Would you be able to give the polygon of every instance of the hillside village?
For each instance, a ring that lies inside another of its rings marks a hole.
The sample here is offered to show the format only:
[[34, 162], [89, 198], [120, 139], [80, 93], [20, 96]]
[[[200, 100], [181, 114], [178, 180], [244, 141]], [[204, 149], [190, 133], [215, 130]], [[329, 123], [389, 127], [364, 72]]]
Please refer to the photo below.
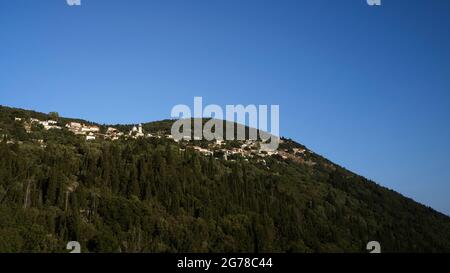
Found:
[[[214, 156], [233, 161], [239, 157], [243, 158], [248, 161], [249, 158], [260, 158], [257, 160], [265, 165], [264, 157], [273, 156], [278, 156], [284, 159], [290, 159], [311, 165], [315, 162], [305, 160], [305, 153], [313, 153], [303, 148], [280, 149], [273, 151], [268, 151], [261, 148], [261, 142], [258, 140], [252, 140], [232, 141], [233, 145], [228, 141], [223, 140], [207, 141], [203, 141], [197, 138], [193, 140], [176, 140], [169, 134], [163, 134], [159, 133], [153, 134], [144, 131], [142, 124], [135, 125], [129, 131], [125, 132], [113, 127], [108, 127], [102, 130], [99, 126], [85, 123], [72, 121], [65, 124], [51, 119], [45, 120], [41, 120], [34, 118], [27, 119], [16, 117], [15, 122], [22, 124], [27, 133], [31, 133], [36, 126], [40, 126], [45, 130], [67, 130], [75, 135], [83, 138], [87, 141], [94, 141], [98, 139], [116, 141], [120, 139], [157, 138], [163, 138], [170, 139], [181, 144], [181, 150], [192, 149], [206, 156]], [[36, 140], [43, 146], [45, 146], [42, 139]], [[280, 138], [281, 145], [285, 141]]]
[[[261, 251], [339, 251], [357, 252], [360, 246], [364, 249], [368, 239], [381, 234], [389, 234], [380, 239], [393, 245], [384, 245], [384, 249], [404, 251], [437, 250], [449, 250], [450, 222], [449, 218], [347, 170], [310, 151], [305, 146], [283, 137], [277, 151], [262, 151], [260, 141], [206, 140], [199, 139], [175, 141], [169, 132], [174, 120], [157, 121], [140, 125], [101, 125], [78, 119], [65, 118], [50, 114], [0, 107], [0, 217], [4, 226], [0, 230], [0, 236], [17, 240], [15, 244], [0, 244], [0, 250], [32, 252], [37, 250], [56, 252], [69, 240], [81, 241], [88, 252], [117, 252], [220, 251], [228, 249], [242, 252], [254, 250], [254, 236], [260, 236], [257, 242], [269, 242]], [[233, 245], [222, 241], [233, 243], [247, 242], [245, 247], [227, 248]], [[309, 242], [291, 235], [302, 234]], [[186, 244], [186, 234], [195, 236]], [[284, 248], [285, 242], [294, 242], [291, 246]], [[177, 247], [187, 244], [183, 250]], [[36, 245], [45, 247], [36, 250]], [[97, 234], [108, 234], [104, 238]], [[10, 233], [17, 228], [20, 232]]]

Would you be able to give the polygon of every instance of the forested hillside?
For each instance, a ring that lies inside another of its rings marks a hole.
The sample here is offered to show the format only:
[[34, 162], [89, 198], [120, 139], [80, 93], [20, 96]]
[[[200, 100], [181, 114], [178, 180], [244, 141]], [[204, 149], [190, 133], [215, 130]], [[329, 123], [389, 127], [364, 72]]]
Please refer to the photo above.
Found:
[[[0, 106], [0, 252], [66, 252], [65, 247], [68, 241], [80, 241], [83, 252], [367, 252], [366, 245], [369, 241], [380, 241], [383, 252], [450, 252], [450, 218], [344, 169], [312, 152], [306, 152], [299, 158], [276, 155], [264, 157], [224, 159], [214, 154], [207, 156], [192, 149], [187, 145], [164, 137], [89, 141], [68, 131], [64, 126], [69, 121], [86, 122], [56, 117], [63, 130], [47, 130], [35, 125], [28, 133], [21, 122], [30, 118], [49, 119], [50, 115]], [[169, 131], [171, 120], [143, 125], [153, 134]], [[280, 148], [288, 154], [292, 149], [305, 147], [285, 138]], [[129, 126], [115, 128], [130, 130]], [[99, 125], [103, 132], [107, 127]]]

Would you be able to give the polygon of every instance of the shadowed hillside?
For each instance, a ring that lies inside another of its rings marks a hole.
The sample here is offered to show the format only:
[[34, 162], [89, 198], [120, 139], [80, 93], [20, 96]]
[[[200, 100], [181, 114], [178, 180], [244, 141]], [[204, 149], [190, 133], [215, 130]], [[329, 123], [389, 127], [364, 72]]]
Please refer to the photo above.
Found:
[[[83, 252], [367, 252], [366, 245], [368, 241], [380, 241], [383, 252], [450, 252], [450, 218], [399, 194], [376, 184], [333, 163], [291, 140], [283, 138], [278, 151], [272, 155], [258, 151], [258, 143], [243, 141], [227, 141], [219, 144], [201, 140], [176, 142], [168, 136], [173, 121], [167, 120], [143, 124], [144, 137], [133, 137], [133, 125], [101, 125], [77, 119], [61, 118], [56, 113], [46, 114], [0, 106], [0, 252], [64, 252], [67, 241], [80, 241]], [[74, 134], [70, 122], [99, 127], [94, 140], [86, 140], [87, 134]], [[40, 121], [55, 120], [55, 128], [48, 129], [33, 118]]]

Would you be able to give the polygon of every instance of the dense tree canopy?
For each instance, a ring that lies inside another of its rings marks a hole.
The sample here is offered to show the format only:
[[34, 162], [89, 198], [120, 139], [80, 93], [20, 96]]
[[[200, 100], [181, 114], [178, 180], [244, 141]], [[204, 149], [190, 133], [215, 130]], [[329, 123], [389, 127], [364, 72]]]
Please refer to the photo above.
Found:
[[[1, 107], [0, 112], [0, 236], [0, 252], [64, 252], [67, 241], [80, 241], [83, 252], [366, 252], [366, 243], [373, 240], [381, 242], [383, 251], [450, 251], [450, 218], [350, 172], [313, 153], [307, 153], [303, 163], [275, 156], [266, 157], [265, 161], [239, 159], [228, 161], [212, 156], [204, 156], [169, 139], [159, 138], [119, 140], [115, 141], [99, 140], [88, 142], [65, 130], [43, 130], [39, 128], [28, 134], [14, 117], [48, 117], [47, 115]], [[287, 139], [281, 148], [289, 149], [302, 146]], [[153, 125], [155, 130], [167, 130], [168, 121]], [[43, 144], [34, 140], [43, 139]]]

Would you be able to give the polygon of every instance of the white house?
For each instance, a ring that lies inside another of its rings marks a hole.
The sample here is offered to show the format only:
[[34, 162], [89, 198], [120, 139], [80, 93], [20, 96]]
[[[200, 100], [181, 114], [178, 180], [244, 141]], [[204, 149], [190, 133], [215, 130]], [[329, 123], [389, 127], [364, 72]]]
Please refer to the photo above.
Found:
[[48, 121], [39, 121], [39, 124], [43, 125], [45, 127], [49, 125]]
[[133, 127], [131, 131], [129, 132], [129, 136], [132, 136], [134, 138], [140, 137], [144, 137], [146, 135], [143, 132], [142, 124], [139, 124], [138, 127], [134, 126]]
[[143, 132], [142, 124], [139, 124], [138, 131], [136, 135], [136, 137], [143, 137], [145, 136]]
[[79, 130], [83, 127], [82, 126], [80, 123], [76, 122], [71, 122], [67, 124], [66, 123], [66, 127], [72, 130]]
[[95, 126], [82, 126], [81, 131], [84, 132], [98, 132], [100, 131], [99, 127]]
[[113, 134], [117, 134], [119, 132], [118, 129], [111, 127], [108, 128], [106, 133], [110, 135]]
[[62, 127], [54, 125], [57, 123], [57, 122], [49, 120], [50, 121], [39, 121], [39, 125], [40, 123], [44, 128], [45, 130], [56, 129], [62, 129], [60, 128]]
[[212, 155], [213, 153], [214, 152], [210, 151], [207, 149], [202, 148], [197, 146], [193, 146], [193, 149], [205, 155]]
[[94, 140], [97, 138], [95, 136], [92, 132], [87, 135], [86, 136], [86, 140]]

